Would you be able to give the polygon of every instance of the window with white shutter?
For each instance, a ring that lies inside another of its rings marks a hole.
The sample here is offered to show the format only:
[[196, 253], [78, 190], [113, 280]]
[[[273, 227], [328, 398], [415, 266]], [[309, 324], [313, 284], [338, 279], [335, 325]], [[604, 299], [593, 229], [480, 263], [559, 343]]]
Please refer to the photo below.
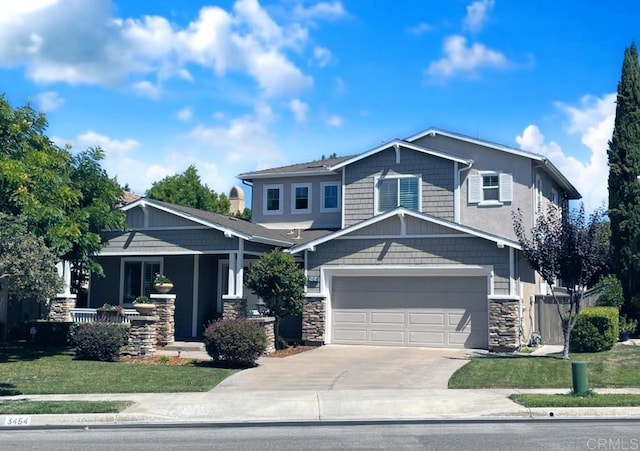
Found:
[[513, 202], [513, 179], [512, 174], [493, 172], [483, 172], [472, 174], [468, 176], [467, 181], [468, 203], [483, 206], [501, 205], [505, 203]]

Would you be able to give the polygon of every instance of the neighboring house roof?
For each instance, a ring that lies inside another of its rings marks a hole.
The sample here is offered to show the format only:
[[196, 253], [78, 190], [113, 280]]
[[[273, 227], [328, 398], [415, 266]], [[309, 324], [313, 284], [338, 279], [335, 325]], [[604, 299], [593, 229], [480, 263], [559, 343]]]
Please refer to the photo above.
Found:
[[412, 142], [429, 135], [439, 135], [490, 148], [512, 154], [528, 158], [542, 163], [541, 168], [559, 184], [567, 193], [569, 199], [580, 199], [582, 196], [578, 191], [549, 159], [543, 155], [507, 146], [497, 143], [441, 129], [433, 127], [404, 139], [405, 141]]
[[394, 216], [400, 216], [404, 215], [409, 216], [455, 230], [462, 233], [474, 236], [495, 242], [499, 246], [508, 246], [520, 251], [521, 247], [517, 242], [510, 240], [485, 232], [440, 218], [422, 213], [402, 207], [398, 207], [385, 213], [375, 216], [351, 226], [320, 237], [316, 239], [292, 247], [289, 252], [293, 254], [306, 250], [312, 249], [316, 246], [351, 233], [379, 222]]
[[342, 157], [330, 158], [308, 162], [279, 167], [244, 173], [237, 176], [240, 180], [251, 180], [257, 178], [268, 178], [303, 175], [318, 175], [329, 174], [333, 171], [332, 167], [339, 163], [352, 157]]
[[235, 217], [165, 202], [146, 198], [141, 198], [120, 208], [124, 211], [141, 206], [143, 207], [149, 205], [153, 207], [175, 215], [215, 229], [227, 234], [251, 241], [264, 243], [284, 247], [288, 247], [321, 237], [332, 232], [332, 230], [308, 230], [304, 231], [296, 230], [275, 230]]
[[119, 199], [117, 205], [116, 203], [116, 208], [118, 208], [122, 207], [139, 199], [143, 197], [143, 196], [134, 193], [129, 191], [124, 191], [123, 196]]
[[244, 173], [237, 176], [240, 180], [247, 180], [293, 176], [310, 176], [330, 174], [337, 170], [381, 151], [395, 146], [399, 146], [465, 164], [469, 164], [474, 161], [458, 156], [412, 143], [427, 135], [439, 135], [471, 143], [527, 158], [541, 163], [541, 168], [565, 190], [569, 199], [578, 199], [582, 197], [578, 191], [546, 156], [510, 147], [500, 144], [432, 127], [424, 131], [402, 140], [396, 139], [357, 155], [352, 156], [332, 158], [251, 172]]

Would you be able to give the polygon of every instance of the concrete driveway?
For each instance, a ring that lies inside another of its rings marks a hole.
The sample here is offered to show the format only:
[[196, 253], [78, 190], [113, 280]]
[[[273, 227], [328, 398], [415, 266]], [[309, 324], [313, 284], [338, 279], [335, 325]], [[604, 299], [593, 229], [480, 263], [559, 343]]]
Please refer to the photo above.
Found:
[[315, 390], [414, 389], [447, 388], [448, 379], [457, 369], [465, 364], [472, 355], [485, 352], [481, 350], [459, 349], [410, 348], [364, 346], [327, 345], [313, 350], [283, 358], [260, 357], [258, 367], [238, 372], [225, 380], [212, 390], [216, 392], [224, 391]]

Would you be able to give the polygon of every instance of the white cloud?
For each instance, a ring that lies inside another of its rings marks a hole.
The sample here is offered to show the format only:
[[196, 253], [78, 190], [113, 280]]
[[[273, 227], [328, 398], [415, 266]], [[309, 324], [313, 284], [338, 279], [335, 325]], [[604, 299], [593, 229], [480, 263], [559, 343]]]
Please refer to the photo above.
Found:
[[193, 143], [208, 148], [211, 156], [215, 155], [220, 160], [230, 164], [236, 164], [249, 161], [254, 162], [257, 168], [265, 168], [274, 166], [282, 162], [283, 158], [277, 149], [274, 138], [271, 134], [268, 127], [274, 119], [274, 113], [267, 104], [260, 104], [255, 107], [253, 113], [238, 117], [229, 121], [224, 125], [210, 127], [199, 125], [191, 130], [187, 135]]
[[156, 85], [150, 82], [145, 80], [146, 81], [135, 82], [131, 87], [134, 92], [138, 95], [142, 97], [146, 97], [154, 100], [160, 98], [161, 93], [161, 89]]
[[314, 48], [313, 55], [315, 63], [320, 67], [325, 67], [330, 62], [332, 58], [332, 54], [330, 50], [324, 47], [319, 46]]
[[567, 155], [557, 143], [553, 141], [546, 143], [543, 135], [537, 125], [529, 125], [524, 129], [522, 134], [516, 137], [516, 141], [522, 149], [539, 153], [548, 157], [567, 177], [582, 194], [586, 209], [590, 211], [607, 203], [608, 197], [607, 185], [608, 177], [608, 161], [607, 156], [608, 142], [612, 135], [615, 116], [615, 107], [616, 93], [611, 93], [601, 97], [589, 96], [584, 96], [577, 107], [558, 102], [555, 106], [566, 115], [568, 119], [567, 132], [572, 135], [578, 135], [581, 141], [590, 151], [589, 159], [585, 162], [579, 160], [573, 156]]
[[506, 68], [509, 64], [508, 60], [502, 53], [491, 49], [482, 44], [477, 42], [470, 46], [467, 46], [466, 38], [459, 35], [454, 35], [445, 39], [443, 47], [443, 51], [445, 55], [442, 59], [431, 63], [426, 70], [426, 74], [434, 80], [440, 79], [441, 80], [451, 78], [460, 74], [469, 77], [475, 76], [478, 70], [482, 68]]
[[337, 115], [330, 115], [327, 119], [326, 121], [327, 125], [331, 126], [332, 127], [341, 127], [343, 124], [343, 118]]
[[187, 122], [191, 120], [193, 116], [193, 110], [189, 107], [185, 107], [181, 109], [176, 113], [176, 116], [180, 121]]
[[293, 99], [288, 104], [289, 108], [293, 113], [297, 123], [302, 123], [306, 122], [307, 115], [309, 110], [309, 106], [305, 103], [297, 99]]
[[347, 15], [347, 12], [340, 1], [336, 1], [332, 2], [320, 2], [306, 9], [301, 3], [297, 5], [294, 10], [294, 17], [301, 19], [312, 20], [317, 18], [326, 19], [338, 19]]
[[468, 5], [466, 9], [467, 11], [466, 15], [463, 21], [464, 28], [475, 33], [480, 31], [488, 18], [488, 14], [494, 5], [494, 0], [478, 0]]
[[60, 97], [58, 93], [54, 91], [47, 91], [45, 92], [39, 93], [36, 97], [38, 105], [40, 110], [46, 112], [51, 112], [57, 109], [64, 104], [64, 98]]
[[[309, 39], [308, 29], [298, 23], [278, 24], [256, 0], [237, 0], [229, 11], [217, 6], [206, 6], [200, 10], [198, 16], [182, 28], [161, 16], [145, 16], [141, 18], [120, 18], [112, 16], [113, 6], [110, 0], [66, 0], [65, 2], [41, 1], [29, 7], [18, 8], [11, 2], [0, 2], [0, 67], [24, 66], [28, 78], [40, 83], [65, 82], [71, 84], [84, 84], [110, 86], [133, 85], [135, 91], [145, 95], [157, 96], [161, 93], [148, 82], [138, 80], [154, 76], [160, 81], [174, 76], [191, 82], [192, 76], [185, 66], [193, 64], [212, 69], [217, 76], [224, 77], [231, 73], [247, 74], [254, 79], [262, 93], [268, 97], [295, 93], [312, 85], [312, 78], [301, 71], [289, 56], [289, 52], [301, 53]], [[318, 4], [308, 9], [300, 7], [299, 12], [307, 18], [331, 18], [345, 14], [340, 2]]]
[[414, 26], [407, 28], [407, 32], [411, 34], [418, 35], [418, 36], [432, 30], [432, 26], [427, 23], [423, 22], [420, 23]]

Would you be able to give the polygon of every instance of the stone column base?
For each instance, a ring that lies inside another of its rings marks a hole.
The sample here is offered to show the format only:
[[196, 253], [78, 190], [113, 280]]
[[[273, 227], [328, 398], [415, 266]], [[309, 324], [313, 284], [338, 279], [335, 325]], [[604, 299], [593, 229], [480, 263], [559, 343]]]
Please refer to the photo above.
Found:
[[520, 302], [516, 299], [493, 299], [489, 298], [489, 350], [493, 352], [513, 352], [519, 349], [521, 345], [520, 328]]
[[302, 316], [302, 340], [305, 345], [315, 346], [319, 346], [323, 345], [325, 341], [326, 311], [326, 302], [324, 298], [318, 297], [306, 297], [304, 309]]
[[156, 349], [156, 328], [159, 321], [159, 316], [132, 316], [130, 319], [130, 324], [129, 339], [126, 353], [133, 357], [154, 357]]
[[267, 347], [264, 353], [264, 355], [270, 354], [276, 351], [275, 340], [275, 317], [261, 317], [259, 318], [248, 318], [248, 321], [254, 322], [260, 324], [264, 331], [267, 337]]

